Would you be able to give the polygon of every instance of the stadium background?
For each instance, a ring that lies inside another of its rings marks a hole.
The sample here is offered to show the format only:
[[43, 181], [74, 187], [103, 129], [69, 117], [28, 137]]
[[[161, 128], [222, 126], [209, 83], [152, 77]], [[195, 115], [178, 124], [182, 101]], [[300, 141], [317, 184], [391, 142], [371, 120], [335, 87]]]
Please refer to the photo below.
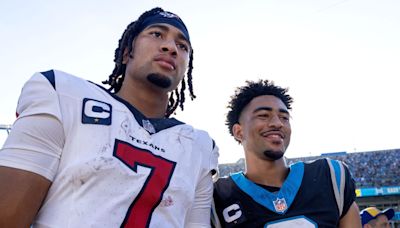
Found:
[[[395, 216], [391, 222], [391, 227], [400, 228], [400, 171], [399, 167], [400, 163], [400, 149], [393, 149], [391, 150], [372, 151], [366, 152], [349, 153], [343, 152], [327, 153], [316, 156], [292, 158], [287, 158], [288, 164], [292, 164], [299, 161], [311, 161], [320, 158], [328, 158], [342, 161], [347, 164], [356, 182], [356, 202], [361, 210], [370, 206], [375, 206], [380, 209], [391, 208], [395, 209]], [[245, 167], [243, 157], [235, 163], [221, 164], [219, 166], [220, 176], [226, 176], [232, 173], [244, 171]], [[11, 130], [11, 125], [0, 124], [0, 129], [3, 136]]]

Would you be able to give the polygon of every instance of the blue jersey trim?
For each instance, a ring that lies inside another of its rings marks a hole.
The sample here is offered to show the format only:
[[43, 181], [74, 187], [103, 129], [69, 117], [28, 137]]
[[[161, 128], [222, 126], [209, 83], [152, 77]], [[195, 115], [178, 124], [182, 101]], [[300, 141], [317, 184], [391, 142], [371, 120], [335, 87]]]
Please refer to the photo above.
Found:
[[[270, 210], [279, 214], [284, 214], [293, 202], [297, 193], [299, 189], [303, 178], [304, 172], [304, 162], [299, 162], [290, 166], [290, 170], [289, 174], [287, 178], [284, 182], [280, 190], [276, 193], [272, 193], [256, 184], [248, 179], [244, 176], [243, 172], [236, 173], [231, 175], [231, 177], [235, 184], [244, 192], [248, 195], [256, 202], [260, 204]], [[279, 199], [283, 199], [286, 203], [286, 208], [282, 211], [277, 211], [273, 203], [275, 201]]]
[[331, 160], [331, 163], [334, 169], [336, 181], [336, 183], [338, 190], [340, 190], [341, 176], [341, 172], [340, 165], [337, 160]]
[[41, 72], [42, 75], [47, 78], [47, 79], [50, 83], [54, 89], [56, 89], [55, 82], [55, 75], [53, 70], [48, 70], [50, 71]]

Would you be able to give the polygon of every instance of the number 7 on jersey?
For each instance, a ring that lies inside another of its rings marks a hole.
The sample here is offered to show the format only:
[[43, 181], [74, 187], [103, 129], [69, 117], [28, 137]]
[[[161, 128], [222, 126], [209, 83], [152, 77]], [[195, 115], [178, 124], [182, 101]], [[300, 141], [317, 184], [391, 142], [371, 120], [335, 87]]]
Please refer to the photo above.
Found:
[[147, 150], [141, 149], [120, 140], [115, 140], [114, 155], [122, 162], [129, 167], [132, 171], [137, 172], [137, 166], [142, 166], [151, 169], [150, 173], [142, 187], [139, 193], [131, 204], [127, 212], [121, 227], [131, 227], [140, 228], [148, 227], [150, 223], [152, 213], [162, 199], [164, 193], [168, 186], [174, 170], [176, 163], [154, 154]]

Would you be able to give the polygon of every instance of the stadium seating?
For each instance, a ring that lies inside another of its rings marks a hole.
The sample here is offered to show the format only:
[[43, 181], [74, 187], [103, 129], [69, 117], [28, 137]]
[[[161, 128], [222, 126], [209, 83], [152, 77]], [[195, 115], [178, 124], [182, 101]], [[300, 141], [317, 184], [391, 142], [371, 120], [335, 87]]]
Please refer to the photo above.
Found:
[[[393, 149], [391, 150], [386, 150], [366, 152], [348, 153], [338, 153], [326, 154], [319, 156], [292, 158], [287, 158], [288, 164], [291, 164], [300, 161], [309, 161], [325, 157], [342, 161], [347, 164], [356, 182], [357, 188], [366, 188], [371, 187], [378, 188], [386, 186], [400, 186], [400, 149]], [[221, 164], [219, 166], [220, 176], [224, 176], [244, 170], [244, 159], [240, 159], [237, 163]]]

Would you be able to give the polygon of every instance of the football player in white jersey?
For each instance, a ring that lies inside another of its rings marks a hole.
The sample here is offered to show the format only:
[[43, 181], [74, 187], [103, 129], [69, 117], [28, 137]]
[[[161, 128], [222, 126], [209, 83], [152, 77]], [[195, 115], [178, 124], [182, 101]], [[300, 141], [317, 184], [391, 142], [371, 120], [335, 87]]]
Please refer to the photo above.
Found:
[[109, 89], [57, 70], [37, 73], [24, 85], [17, 107], [18, 117], [0, 153], [0, 227], [196, 227], [209, 227], [212, 192], [212, 176], [217, 168], [218, 148], [206, 132], [169, 117], [179, 107], [183, 110], [186, 87], [194, 99], [191, 74], [193, 54], [188, 31], [182, 20], [176, 15], [157, 7], [141, 15], [138, 20], [128, 25], [115, 52], [115, 68], [105, 83], [110, 85]]

